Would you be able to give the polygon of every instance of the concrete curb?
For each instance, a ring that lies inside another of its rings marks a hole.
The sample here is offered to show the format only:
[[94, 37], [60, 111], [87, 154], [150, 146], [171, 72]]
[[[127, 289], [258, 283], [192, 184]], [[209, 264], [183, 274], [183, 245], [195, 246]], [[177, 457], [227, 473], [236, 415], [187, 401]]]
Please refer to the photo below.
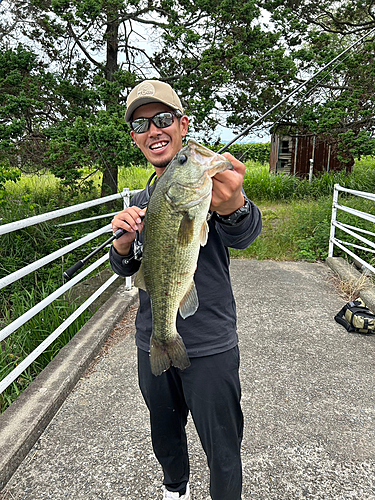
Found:
[[97, 354], [114, 327], [123, 317], [129, 308], [136, 302], [138, 295], [138, 289], [133, 289], [128, 292], [122, 284], [107, 301], [60, 352], [32, 383], [0, 417], [0, 492], [9, 480], [61, 406], [67, 396], [71, 391]]
[[364, 302], [371, 311], [375, 312], [375, 288], [370, 280], [358, 271], [354, 266], [350, 265], [347, 261], [340, 257], [328, 257], [326, 260], [327, 265], [334, 271], [342, 281], [352, 282], [353, 284], [362, 282], [363, 289], [359, 290], [359, 295]]

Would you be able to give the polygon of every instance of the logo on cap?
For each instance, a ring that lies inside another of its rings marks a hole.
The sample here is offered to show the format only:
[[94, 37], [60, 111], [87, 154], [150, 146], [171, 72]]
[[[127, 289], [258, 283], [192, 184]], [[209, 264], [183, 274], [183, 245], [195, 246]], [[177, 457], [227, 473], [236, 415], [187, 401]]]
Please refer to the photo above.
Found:
[[137, 93], [137, 97], [152, 96], [155, 94], [155, 89], [153, 85], [149, 83], [144, 83], [146, 84], [141, 85], [138, 90]]

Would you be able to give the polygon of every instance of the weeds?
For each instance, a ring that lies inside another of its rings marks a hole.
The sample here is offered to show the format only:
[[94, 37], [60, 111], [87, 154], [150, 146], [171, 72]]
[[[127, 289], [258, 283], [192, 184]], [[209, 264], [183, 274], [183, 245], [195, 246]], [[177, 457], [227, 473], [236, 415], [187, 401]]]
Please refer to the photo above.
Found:
[[244, 188], [247, 194], [250, 198], [259, 202], [270, 201], [313, 199], [317, 199], [328, 196], [332, 197], [334, 185], [339, 184], [344, 187], [351, 189], [369, 192], [375, 192], [375, 160], [369, 158], [360, 162], [355, 165], [352, 173], [348, 175], [345, 171], [337, 172], [325, 172], [313, 177], [311, 184], [307, 179], [301, 179], [292, 175], [270, 174], [268, 165], [262, 165], [252, 162], [247, 162], [247, 168], [244, 181]]
[[152, 167], [150, 166], [147, 168], [139, 166], [133, 166], [135, 167], [121, 169], [119, 173], [119, 190], [122, 190], [124, 188], [128, 188], [132, 190], [144, 188], [149, 178], [154, 171]]
[[263, 227], [262, 232], [252, 245], [245, 250], [237, 251], [231, 251], [231, 256], [246, 258], [281, 260], [306, 260], [312, 262], [326, 259], [328, 252], [328, 245], [330, 228], [331, 206], [332, 201], [328, 197], [315, 201], [300, 200], [296, 201], [269, 204], [258, 203], [262, 213]]
[[342, 280], [335, 275], [331, 279], [332, 282], [340, 296], [347, 301], [354, 301], [360, 296], [360, 292], [366, 289], [368, 289], [371, 284], [369, 277], [363, 274], [358, 278], [354, 278]]
[[[69, 316], [75, 311], [78, 305], [62, 299], [58, 299], [25, 324], [1, 343], [0, 354], [0, 380], [4, 379], [8, 374], [36, 348]], [[71, 325], [0, 395], [0, 413], [4, 411], [45, 367], [87, 321], [92, 314], [86, 311]], [[18, 296], [14, 298], [17, 309], [22, 310], [34, 302], [33, 291]]]

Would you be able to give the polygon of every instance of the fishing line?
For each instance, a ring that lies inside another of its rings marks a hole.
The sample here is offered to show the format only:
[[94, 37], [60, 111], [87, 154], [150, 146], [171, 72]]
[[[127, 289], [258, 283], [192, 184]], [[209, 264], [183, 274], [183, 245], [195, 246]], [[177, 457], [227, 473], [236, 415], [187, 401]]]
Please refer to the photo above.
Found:
[[105, 166], [105, 167], [109, 174], [113, 182], [113, 184], [117, 186], [117, 184], [114, 178], [113, 177], [111, 172], [103, 155], [102, 154], [101, 150], [98, 145], [97, 143], [94, 135], [92, 135], [92, 138], [94, 143]]
[[348, 58], [350, 54], [347, 54], [346, 56], [333, 67], [331, 71], [321, 78], [315, 85], [305, 92], [297, 102], [293, 105], [277, 120], [270, 126], [270, 129], [274, 128], [278, 123], [279, 123], [289, 114], [295, 109], [299, 109], [301, 106], [302, 100], [312, 95], [312, 94], [318, 86], [319, 87], [322, 82], [335, 71], [337, 67], [341, 64]]
[[220, 154], [227, 150], [232, 144], [242, 137], [247, 135], [249, 131], [261, 122], [265, 118], [278, 108], [315, 78], [337, 61], [344, 55], [370, 35], [375, 32], [375, 27], [367, 33], [361, 37], [355, 42], [346, 49], [339, 54], [333, 59], [325, 65], [319, 71], [314, 74], [308, 79], [297, 87], [289, 94], [278, 103], [256, 120], [250, 125], [242, 132], [236, 136], [222, 148], [217, 152]]

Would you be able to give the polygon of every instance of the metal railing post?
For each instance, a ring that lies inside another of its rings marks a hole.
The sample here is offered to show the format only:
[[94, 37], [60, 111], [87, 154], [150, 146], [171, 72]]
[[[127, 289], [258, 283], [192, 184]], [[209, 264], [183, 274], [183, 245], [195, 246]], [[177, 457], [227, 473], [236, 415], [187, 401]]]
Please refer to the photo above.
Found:
[[[122, 192], [123, 202], [123, 208], [124, 210], [130, 206], [130, 189], [128, 188], [124, 188]], [[125, 285], [127, 290], [131, 290], [132, 288], [132, 281], [131, 277], [126, 277], [125, 280]]]
[[332, 207], [331, 226], [330, 230], [329, 249], [328, 255], [329, 257], [333, 257], [334, 246], [335, 232], [335, 225], [337, 217], [337, 208], [339, 191], [338, 190], [339, 184], [335, 184], [334, 187], [333, 202]]
[[130, 189], [128, 188], [124, 188], [122, 192], [123, 202], [123, 208], [124, 210], [130, 206]]
[[311, 185], [313, 175], [314, 161], [312, 158], [310, 159], [309, 160], [309, 182]]

